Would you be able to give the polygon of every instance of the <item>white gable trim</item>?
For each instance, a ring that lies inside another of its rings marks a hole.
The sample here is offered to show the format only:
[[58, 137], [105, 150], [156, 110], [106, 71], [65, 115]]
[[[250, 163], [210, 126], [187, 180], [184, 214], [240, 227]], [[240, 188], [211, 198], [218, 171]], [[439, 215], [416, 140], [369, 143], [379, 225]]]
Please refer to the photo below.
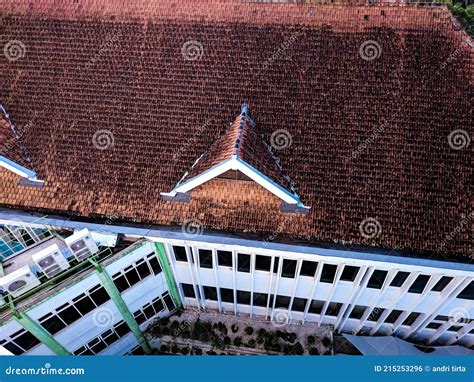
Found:
[[289, 204], [296, 205], [300, 207], [309, 209], [310, 207], [304, 206], [297, 195], [289, 192], [262, 173], [244, 161], [233, 155], [232, 158], [222, 162], [214, 166], [200, 174], [181, 184], [178, 184], [170, 193], [161, 193], [161, 195], [173, 197], [178, 193], [186, 193], [208, 181], [230, 170], [240, 171], [254, 181], [285, 202]]
[[12, 161], [5, 157], [0, 155], [0, 166], [1, 166], [14, 173], [20, 176], [20, 177], [27, 178], [31, 180], [35, 180], [36, 176], [36, 173]]

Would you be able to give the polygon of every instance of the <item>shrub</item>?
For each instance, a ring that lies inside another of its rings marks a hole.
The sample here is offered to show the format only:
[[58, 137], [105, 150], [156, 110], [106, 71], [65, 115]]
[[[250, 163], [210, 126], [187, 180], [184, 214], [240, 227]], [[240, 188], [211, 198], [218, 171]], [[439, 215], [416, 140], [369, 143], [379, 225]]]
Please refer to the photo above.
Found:
[[217, 355], [217, 353], [211, 350], [212, 351], [208, 351], [207, 354], [210, 355]]
[[170, 329], [167, 327], [163, 327], [162, 332], [164, 336], [169, 336], [170, 334]]
[[266, 331], [266, 330], [262, 328], [260, 329], [259, 329], [257, 333], [258, 333], [258, 336], [263, 337], [265, 336], [267, 332]]
[[190, 354], [189, 353], [190, 349], [187, 347], [185, 347], [181, 349], [181, 353], [184, 355]]
[[227, 336], [225, 336], [224, 339], [224, 344], [226, 345], [230, 345], [231, 343], [231, 338]]
[[246, 347], [253, 348], [255, 348], [256, 341], [253, 339], [251, 339], [251, 341], [250, 339], [246, 345]]
[[307, 337], [307, 340], [308, 344], [314, 344], [315, 342], [315, 337], [310, 335], [310, 336]]
[[177, 353], [179, 352], [179, 348], [176, 344], [172, 344], [171, 347], [171, 352], [173, 353]]
[[226, 326], [226, 325], [221, 322], [219, 322], [218, 326], [218, 330], [225, 335], [227, 335], [228, 331], [227, 327]]
[[170, 320], [169, 317], [163, 317], [165, 318], [161, 318], [160, 321], [159, 321], [162, 326], [166, 326], [168, 325]]
[[169, 350], [168, 346], [166, 344], [162, 344], [160, 347], [160, 351], [163, 353], [167, 353]]
[[329, 337], [325, 337], [322, 341], [322, 343], [325, 347], [329, 347], [331, 345], [331, 341]]
[[254, 331], [253, 328], [248, 326], [248, 327], [245, 328], [245, 333], [248, 335], [252, 335]]
[[300, 355], [304, 354], [304, 350], [302, 346], [298, 341], [292, 348], [290, 352], [290, 354], [296, 355]]
[[310, 349], [309, 352], [310, 355], [319, 355], [319, 352], [317, 348], [314, 347]]
[[197, 347], [194, 351], [196, 355], [202, 355], [203, 353], [202, 349], [198, 348]]
[[233, 325], [232, 323], [231, 330], [234, 334], [235, 333], [239, 330], [239, 329], [238, 325], [234, 323]]
[[238, 347], [240, 347], [242, 343], [242, 341], [241, 337], [236, 337], [233, 342], [234, 345]]

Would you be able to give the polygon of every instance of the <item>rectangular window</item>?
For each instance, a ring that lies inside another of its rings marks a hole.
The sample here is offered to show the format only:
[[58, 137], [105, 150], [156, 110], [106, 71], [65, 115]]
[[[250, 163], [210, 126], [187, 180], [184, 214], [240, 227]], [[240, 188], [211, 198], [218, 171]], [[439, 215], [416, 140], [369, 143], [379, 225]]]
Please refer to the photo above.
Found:
[[303, 260], [300, 273], [301, 276], [305, 276], [314, 277], [315, 274], [317, 269], [318, 263], [316, 262]]
[[294, 297], [296, 298], [293, 299], [292, 309], [293, 311], [304, 312], [307, 303], [307, 299]]
[[288, 309], [291, 299], [290, 297], [281, 295], [277, 295], [276, 298], [275, 304], [275, 308], [281, 308]]
[[214, 301], [216, 301], [218, 300], [217, 295], [217, 289], [214, 287], [207, 286], [203, 286], [203, 287], [205, 298], [206, 299]]
[[274, 260], [273, 273], [276, 274], [278, 273], [279, 263], [279, 257], [275, 257]]
[[159, 298], [154, 299], [152, 303], [153, 308], [155, 309], [156, 313], [158, 313], [162, 312], [165, 308], [163, 303], [161, 299], [161, 298], [157, 297]]
[[224, 288], [220, 288], [221, 298], [222, 302], [233, 303], [234, 301], [233, 289]]
[[269, 272], [271, 268], [271, 258], [270, 256], [256, 255], [256, 258], [255, 269], [261, 271], [267, 271]]
[[336, 265], [328, 264], [324, 264], [323, 267], [321, 274], [320, 281], [326, 283], [333, 283], [334, 281], [335, 276], [337, 267]]
[[182, 246], [173, 246], [173, 250], [176, 261], [185, 262], [187, 262], [188, 261], [186, 252], [186, 248]]
[[136, 284], [140, 281], [140, 278], [137, 271], [134, 267], [131, 266], [124, 269], [125, 275], [131, 287], [132, 286]]
[[250, 302], [251, 296], [250, 292], [237, 290], [237, 301], [239, 304], [250, 305]]
[[473, 281], [456, 297], [460, 299], [474, 300], [474, 281]]
[[410, 287], [408, 291], [410, 293], [422, 294], [431, 276], [427, 275], [419, 275]]
[[148, 261], [152, 269], [154, 274], [157, 275], [162, 272], [162, 270], [158, 260], [156, 256], [154, 256], [150, 258], [149, 257]]
[[297, 265], [297, 261], [295, 260], [284, 259], [283, 261], [282, 272], [282, 277], [287, 278], [294, 278], [295, 276], [296, 269]]
[[80, 314], [74, 306], [70, 306], [57, 313], [57, 315], [67, 324], [65, 325], [69, 325], [71, 324], [80, 318], [82, 318]]
[[368, 317], [367, 320], [372, 321], [378, 321], [378, 320], [383, 313], [385, 309], [377, 307], [375, 308], [374, 308]]
[[383, 270], [375, 270], [369, 280], [367, 287], [370, 288], [377, 289], [381, 289], [383, 285], [388, 272]]
[[265, 307], [267, 306], [267, 303], [268, 295], [264, 293], [254, 293], [253, 296], [253, 304], [254, 306]]
[[[162, 297], [167, 307], [168, 311], [172, 311], [176, 308], [174, 304], [172, 299], [169, 294], [165, 293]], [[215, 291], [215, 288], [214, 289]]]
[[411, 326], [420, 315], [422, 313], [413, 312], [406, 318], [402, 325], [409, 326]]
[[31, 349], [40, 343], [40, 341], [29, 332], [25, 331], [24, 333], [14, 339], [14, 342], [20, 347], [27, 351]]
[[316, 300], [312, 300], [311, 304], [309, 308], [308, 312], [314, 314], [320, 314], [324, 305], [324, 301]]
[[437, 329], [441, 327], [441, 324], [439, 323], [435, 323], [431, 322], [433, 323], [428, 324], [426, 327], [430, 329]]
[[151, 275], [151, 272], [147, 262], [143, 261], [141, 263], [137, 265], [136, 269], [141, 279], [143, 279]]
[[201, 268], [205, 268], [212, 269], [213, 267], [212, 255], [212, 251], [210, 250], [199, 249], [199, 260], [200, 266]]
[[337, 316], [341, 310], [342, 304], [340, 303], [331, 302], [328, 306], [326, 313], [326, 315], [333, 316]]
[[238, 270], [239, 272], [243, 272], [250, 273], [250, 268], [251, 256], [246, 254], [243, 254], [239, 253], [238, 256]]
[[394, 278], [391, 283], [390, 286], [395, 287], [401, 287], [404, 283], [410, 274], [409, 272], [399, 271]]
[[440, 292], [444, 290], [449, 284], [453, 279], [453, 277], [443, 276], [435, 285], [432, 290], [432, 291], [436, 292]]
[[134, 313], [134, 315], [135, 319], [138, 324], [139, 325], [140, 325], [146, 321], [146, 317], [145, 316], [141, 310], [139, 310]]
[[122, 273], [118, 273], [113, 276], [113, 281], [119, 292], [121, 293], [129, 288], [130, 286], [125, 276], [126, 275], [120, 274]]
[[124, 322], [123, 321], [117, 324], [115, 330], [119, 337], [122, 337], [131, 332], [131, 330], [128, 325]]
[[389, 323], [392, 324], [396, 322], [396, 321], [403, 312], [404, 311], [398, 310], [392, 310], [390, 314], [389, 314], [385, 320], [385, 323]]
[[367, 306], [365, 306], [355, 305], [349, 316], [349, 318], [357, 319], [361, 319], [367, 308]]
[[181, 286], [184, 296], [190, 298], [196, 298], [195, 293], [193, 285], [189, 284], [182, 283]]
[[43, 327], [50, 333], [54, 335], [55, 334], [61, 330], [66, 327], [66, 324], [58, 317], [54, 314], [50, 313], [49, 314], [39, 319], [40, 322]]
[[224, 251], [218, 250], [217, 253], [218, 265], [221, 266], [232, 267], [232, 252], [228, 251]]
[[348, 281], [353, 282], [355, 279], [358, 273], [360, 268], [359, 267], [351, 266], [346, 265], [344, 268], [341, 276], [341, 280], [344, 281]]
[[89, 294], [97, 306], [99, 306], [106, 302], [111, 299], [110, 298], [110, 297], [106, 291], [102, 286], [96, 286], [89, 291]]

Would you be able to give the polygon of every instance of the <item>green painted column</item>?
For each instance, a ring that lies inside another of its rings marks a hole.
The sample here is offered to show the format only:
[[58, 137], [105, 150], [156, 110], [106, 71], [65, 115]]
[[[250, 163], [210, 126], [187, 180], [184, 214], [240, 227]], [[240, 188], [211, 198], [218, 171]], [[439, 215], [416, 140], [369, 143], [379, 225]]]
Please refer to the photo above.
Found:
[[71, 355], [71, 353], [64, 347], [44, 328], [39, 323], [35, 321], [25, 313], [13, 310], [15, 320], [25, 329], [28, 331], [57, 355]]
[[151, 354], [152, 350], [149, 344], [141, 330], [133, 315], [129, 310], [120, 293], [116, 287], [113, 281], [107, 273], [99, 264], [91, 261], [96, 268], [96, 273], [99, 279], [100, 283], [105, 289], [109, 295], [119, 311], [123, 319], [127, 324], [135, 336], [138, 342], [146, 354]]
[[182, 307], [182, 303], [175, 280], [168, 261], [165, 249], [163, 244], [155, 241], [155, 249], [165, 276], [168, 286], [171, 297], [175, 305], [178, 309]]

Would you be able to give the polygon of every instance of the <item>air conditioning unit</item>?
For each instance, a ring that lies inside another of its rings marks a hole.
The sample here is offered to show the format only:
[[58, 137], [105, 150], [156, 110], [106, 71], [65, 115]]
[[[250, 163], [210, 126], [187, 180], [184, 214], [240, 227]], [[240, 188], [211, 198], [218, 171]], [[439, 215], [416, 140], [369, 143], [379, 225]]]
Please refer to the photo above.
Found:
[[63, 254], [56, 243], [36, 253], [31, 256], [33, 260], [47, 277], [51, 278], [60, 273], [64, 270], [68, 269], [70, 265], [68, 261]]
[[82, 229], [64, 240], [72, 252], [77, 261], [81, 261], [89, 257], [98, 252], [98, 248], [96, 242], [92, 238], [91, 234], [89, 233], [88, 229]]
[[8, 292], [11, 296], [15, 298], [23, 294], [41, 284], [41, 283], [34, 273], [32, 271], [29, 265], [26, 265], [0, 278], [0, 288], [2, 288], [4, 292]]

